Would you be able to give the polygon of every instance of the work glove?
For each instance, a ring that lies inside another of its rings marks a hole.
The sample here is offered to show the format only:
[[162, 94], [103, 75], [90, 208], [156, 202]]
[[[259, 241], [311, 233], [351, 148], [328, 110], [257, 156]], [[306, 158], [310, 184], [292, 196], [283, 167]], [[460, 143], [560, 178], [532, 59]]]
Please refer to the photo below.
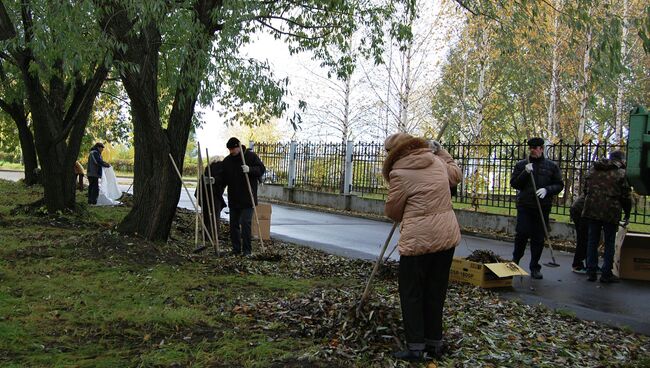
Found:
[[533, 170], [533, 164], [531, 163], [529, 163], [525, 165], [525, 168], [526, 172], [531, 173]]
[[434, 140], [430, 141], [430, 146], [434, 154], [438, 152], [438, 151], [442, 149], [442, 147], [440, 143]]
[[241, 165], [241, 166], [243, 173], [247, 173], [246, 174], [250, 172], [250, 169], [248, 165]]
[[547, 196], [547, 190], [545, 188], [541, 188], [536, 191], [536, 195], [541, 199], [545, 198], [546, 194]]

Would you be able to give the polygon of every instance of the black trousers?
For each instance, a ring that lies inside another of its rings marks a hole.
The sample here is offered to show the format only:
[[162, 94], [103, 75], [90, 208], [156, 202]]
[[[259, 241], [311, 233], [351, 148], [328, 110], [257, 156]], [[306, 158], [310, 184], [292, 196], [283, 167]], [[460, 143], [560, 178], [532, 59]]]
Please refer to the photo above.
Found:
[[231, 208], [229, 216], [230, 222], [230, 235], [233, 248], [233, 252], [237, 254], [242, 253], [242, 245], [243, 247], [243, 255], [250, 255], [252, 251], [251, 240], [251, 227], [253, 212], [253, 207], [249, 208]]
[[[523, 257], [528, 240], [530, 239], [531, 249], [531, 258], [529, 266], [531, 271], [538, 271], [542, 269], [539, 263], [543, 249], [545, 235], [542, 221], [539, 214], [539, 209], [535, 208], [531, 208], [517, 207], [517, 218], [516, 231], [513, 255], [513, 260], [518, 264], [521, 258]], [[544, 220], [548, 227], [550, 209], [548, 210], [543, 210]]]
[[99, 194], [99, 178], [97, 177], [88, 177], [89, 184], [88, 189], [88, 203], [91, 204], [96, 204]]
[[401, 256], [399, 266], [399, 291], [401, 308], [407, 343], [411, 349], [424, 349], [425, 342], [441, 340], [443, 335], [443, 328], [442, 321], [444, 304], [448, 285], [449, 273], [455, 248], [444, 251], [416, 256]]
[[587, 250], [588, 240], [588, 234], [589, 228], [587, 219], [580, 218], [578, 219], [574, 219], [574, 222], [576, 230], [576, 248], [572, 265], [574, 267], [585, 268], [585, 263]]

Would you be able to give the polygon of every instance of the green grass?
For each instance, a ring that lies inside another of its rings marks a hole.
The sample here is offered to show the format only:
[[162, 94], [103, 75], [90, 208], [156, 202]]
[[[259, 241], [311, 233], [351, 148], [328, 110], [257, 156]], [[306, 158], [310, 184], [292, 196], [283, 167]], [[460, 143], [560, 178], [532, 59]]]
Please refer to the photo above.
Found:
[[0, 161], [0, 169], [9, 170], [23, 170], [23, 165], [19, 163], [15, 163], [3, 161]]
[[[304, 293], [315, 287], [345, 285], [346, 280], [317, 278], [306, 279], [269, 275], [215, 273], [216, 263], [184, 262], [180, 264], [115, 262], [109, 257], [94, 257], [87, 243], [98, 230], [111, 228], [129, 211], [125, 207], [85, 207], [83, 195], [78, 198], [82, 218], [87, 224], [79, 227], [61, 228], [51, 226], [46, 218], [9, 214], [17, 204], [31, 203], [41, 197], [43, 191], [37, 187], [26, 189], [19, 184], [0, 180], [0, 219], [3, 223], [0, 227], [0, 366], [31, 367], [101, 367], [134, 366], [151, 367], [172, 365], [265, 367], [289, 352], [300, 352], [313, 346], [313, 340], [288, 338], [271, 340], [266, 331], [257, 331], [250, 327], [254, 322], [249, 317], [226, 313], [241, 300], [251, 301], [274, 297], [282, 298]], [[270, 324], [269, 330], [281, 331], [286, 327], [280, 323]], [[205, 337], [196, 333], [197, 327], [204, 332]]]

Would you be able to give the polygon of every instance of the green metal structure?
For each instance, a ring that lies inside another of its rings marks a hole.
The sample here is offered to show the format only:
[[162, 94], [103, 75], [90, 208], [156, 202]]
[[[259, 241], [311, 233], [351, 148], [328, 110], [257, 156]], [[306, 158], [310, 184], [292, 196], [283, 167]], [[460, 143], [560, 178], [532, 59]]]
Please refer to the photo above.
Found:
[[630, 112], [629, 129], [629, 137], [627, 157], [627, 175], [629, 183], [637, 193], [644, 195], [650, 194], [650, 117], [648, 111], [643, 107], [638, 107]]

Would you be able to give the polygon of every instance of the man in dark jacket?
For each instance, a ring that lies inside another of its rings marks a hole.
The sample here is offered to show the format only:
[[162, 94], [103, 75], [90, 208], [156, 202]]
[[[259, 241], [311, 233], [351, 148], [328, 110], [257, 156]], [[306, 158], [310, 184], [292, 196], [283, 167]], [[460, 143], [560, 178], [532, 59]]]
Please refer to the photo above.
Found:
[[103, 160], [101, 154], [104, 150], [104, 146], [102, 143], [98, 142], [91, 148], [88, 160], [87, 176], [89, 181], [88, 194], [88, 204], [96, 204], [99, 194], [99, 180], [102, 176], [102, 167], [110, 167], [110, 165]]
[[[218, 178], [218, 183], [228, 187], [228, 206], [230, 210], [230, 235], [234, 254], [250, 255], [252, 250], [251, 243], [251, 225], [253, 213], [253, 205], [257, 205], [257, 197], [258, 179], [262, 177], [266, 169], [259, 157], [253, 152], [242, 146], [237, 138], [233, 137], [228, 140], [227, 144], [230, 154], [222, 162], [222, 175]], [[246, 179], [244, 175], [248, 175], [255, 204], [252, 203]], [[246, 164], [242, 163], [241, 149], [243, 149]]]
[[[527, 159], [521, 160], [515, 165], [510, 182], [511, 186], [519, 191], [516, 198], [517, 208], [517, 222], [513, 257], [513, 261], [518, 263], [523, 256], [529, 238], [531, 245], [531, 260], [529, 265], [532, 279], [542, 279], [540, 260], [543, 249], [545, 235], [542, 221], [549, 225], [549, 216], [554, 196], [563, 191], [564, 185], [558, 165], [554, 162], [544, 157], [544, 142], [542, 138], [530, 138], [528, 144], [530, 153]], [[539, 200], [544, 218], [540, 218], [536, 196]]]
[[613, 260], [615, 249], [615, 238], [617, 229], [621, 216], [621, 210], [625, 212], [624, 227], [629, 223], [631, 208], [631, 190], [626, 178], [625, 167], [625, 154], [621, 151], [614, 151], [609, 154], [609, 159], [602, 159], [596, 162], [590, 170], [586, 177], [585, 191], [586, 195], [585, 203], [582, 215], [588, 222], [587, 272], [589, 281], [596, 281], [596, 275], [598, 268], [598, 247], [601, 229], [604, 233], [605, 252], [600, 281], [604, 283], [619, 282], [618, 278], [612, 275]]

